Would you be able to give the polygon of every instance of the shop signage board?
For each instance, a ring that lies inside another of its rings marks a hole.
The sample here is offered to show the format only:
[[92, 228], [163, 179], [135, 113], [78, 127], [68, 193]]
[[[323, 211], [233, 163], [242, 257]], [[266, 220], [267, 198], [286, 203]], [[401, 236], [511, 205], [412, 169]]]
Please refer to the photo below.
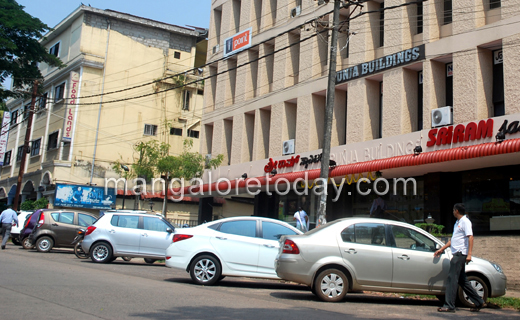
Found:
[[7, 147], [9, 132], [10, 128], [11, 116], [10, 112], [6, 111], [3, 114], [3, 118], [0, 137], [0, 166], [3, 166], [4, 157]]
[[105, 187], [101, 187], [81, 185], [56, 184], [54, 206], [78, 208], [97, 209], [111, 209], [115, 202], [116, 197], [114, 188], [107, 188], [105, 193]]
[[252, 35], [252, 27], [249, 28], [234, 35], [230, 37], [225, 39], [224, 44], [225, 44], [223, 56], [226, 57], [230, 56], [251, 47]]
[[69, 98], [69, 102], [67, 106], [65, 114], [63, 134], [62, 141], [67, 142], [71, 142], [74, 128], [75, 116], [74, 111], [74, 107], [77, 102], [77, 100], [79, 89], [79, 73], [75, 72], [71, 72], [70, 77], [69, 88], [69, 92], [68, 96]]

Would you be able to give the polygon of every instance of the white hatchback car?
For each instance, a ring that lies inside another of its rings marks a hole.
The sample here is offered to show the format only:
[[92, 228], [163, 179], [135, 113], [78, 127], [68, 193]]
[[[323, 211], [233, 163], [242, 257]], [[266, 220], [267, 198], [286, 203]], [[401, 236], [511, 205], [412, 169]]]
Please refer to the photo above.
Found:
[[212, 285], [226, 276], [240, 276], [273, 279], [279, 279], [274, 269], [275, 258], [279, 249], [279, 240], [282, 235], [292, 235], [303, 234], [299, 230], [282, 221], [268, 218], [248, 216], [250, 217], [239, 217], [227, 218], [186, 229], [176, 229], [173, 238], [173, 243], [166, 249], [166, 266], [188, 271], [194, 283], [205, 285]]
[[35, 211], [20, 211], [18, 214], [18, 224], [17, 226], [13, 225], [11, 231], [11, 241], [16, 245], [21, 245], [21, 243], [19, 237], [21, 230], [24, 228], [27, 217], [31, 217], [29, 216]]

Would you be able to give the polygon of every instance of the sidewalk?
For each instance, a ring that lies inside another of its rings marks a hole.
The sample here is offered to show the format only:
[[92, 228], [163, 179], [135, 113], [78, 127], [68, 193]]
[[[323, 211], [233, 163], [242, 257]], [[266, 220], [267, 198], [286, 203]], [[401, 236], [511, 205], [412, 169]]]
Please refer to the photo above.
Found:
[[507, 290], [506, 293], [505, 297], [507, 297], [520, 298], [520, 291], [512, 290]]

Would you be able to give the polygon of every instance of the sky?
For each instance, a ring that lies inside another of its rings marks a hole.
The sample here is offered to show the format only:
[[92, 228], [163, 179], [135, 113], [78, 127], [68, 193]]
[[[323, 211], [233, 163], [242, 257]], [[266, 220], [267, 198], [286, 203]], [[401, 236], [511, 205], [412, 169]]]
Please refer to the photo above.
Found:
[[[179, 26], [192, 26], [208, 28], [210, 19], [211, 0], [82, 0], [83, 4], [91, 6], [100, 9], [109, 9]], [[50, 27], [54, 27], [76, 9], [81, 5], [81, 1], [71, 0], [16, 0], [19, 4], [25, 7], [25, 11], [33, 16], [38, 18]], [[10, 79], [3, 84], [5, 88], [10, 86]]]

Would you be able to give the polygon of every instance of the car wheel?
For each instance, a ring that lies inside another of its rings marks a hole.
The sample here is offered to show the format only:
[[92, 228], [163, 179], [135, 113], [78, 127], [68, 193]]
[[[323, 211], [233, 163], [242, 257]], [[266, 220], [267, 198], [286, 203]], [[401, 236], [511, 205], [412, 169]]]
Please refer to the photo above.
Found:
[[18, 238], [16, 237], [12, 237], [11, 240], [14, 245], [19, 245], [17, 246], [21, 245], [21, 244]]
[[[469, 276], [467, 278], [473, 288], [484, 301], [485, 303], [487, 300], [489, 292], [486, 284], [480, 277], [476, 276]], [[458, 296], [459, 300], [463, 306], [471, 308], [471, 307], [475, 307], [475, 306], [464, 292], [460, 286], [458, 289]]]
[[87, 259], [88, 257], [88, 256], [84, 251], [81, 246], [81, 243], [77, 243], [74, 248], [74, 252], [77, 257], [77, 258], [82, 259]]
[[29, 237], [25, 237], [22, 241], [21, 243], [23, 248], [26, 249], [30, 249], [34, 248], [34, 246], [30, 240]]
[[322, 300], [328, 302], [337, 302], [343, 300], [348, 290], [348, 279], [345, 274], [341, 271], [337, 269], [327, 269], [323, 271], [316, 277], [314, 285], [316, 295]]
[[219, 281], [221, 276], [221, 267], [219, 261], [215, 257], [208, 255], [203, 255], [194, 259], [190, 267], [190, 275], [192, 279], [196, 284], [205, 285], [212, 285]]
[[54, 244], [54, 243], [53, 239], [47, 236], [41, 236], [36, 242], [36, 249], [40, 252], [49, 252], [52, 248]]
[[98, 243], [97, 243], [91, 248], [90, 253], [91, 259], [93, 262], [100, 263], [107, 263], [113, 261], [112, 249], [110, 245], [108, 243], [104, 242], [100, 242]]
[[127, 262], [132, 260], [132, 257], [122, 257], [123, 260]]
[[148, 264], [152, 264], [158, 260], [154, 259], [144, 258], [144, 261]]

